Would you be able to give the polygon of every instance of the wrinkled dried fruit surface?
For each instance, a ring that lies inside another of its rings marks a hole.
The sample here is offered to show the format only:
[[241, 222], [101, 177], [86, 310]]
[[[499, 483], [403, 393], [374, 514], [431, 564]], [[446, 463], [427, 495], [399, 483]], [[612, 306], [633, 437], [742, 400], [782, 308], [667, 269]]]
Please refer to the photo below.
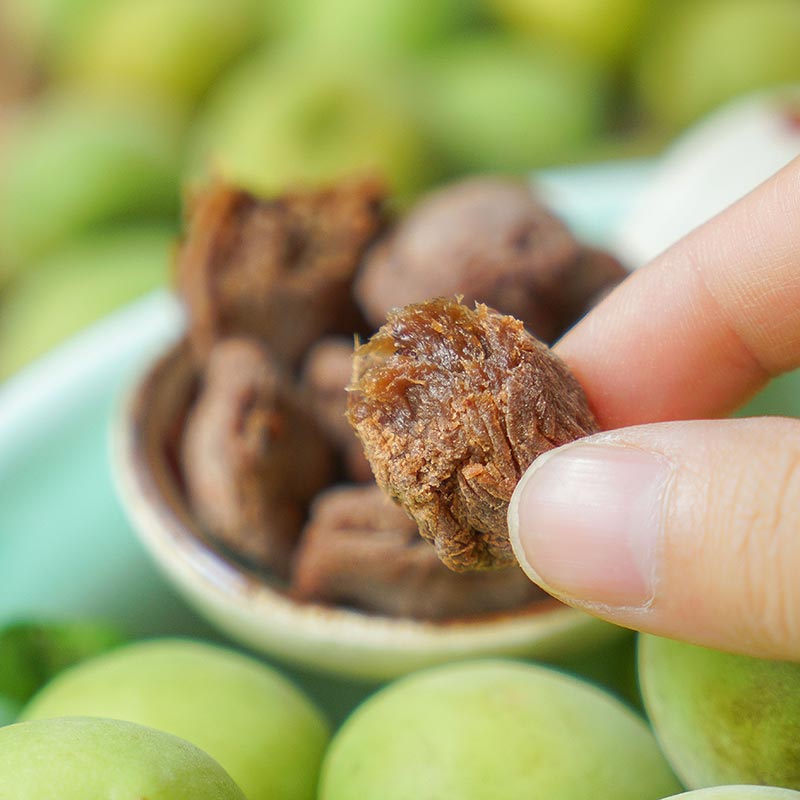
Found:
[[390, 309], [440, 296], [463, 296], [466, 303], [481, 302], [523, 321], [529, 330], [544, 341], [551, 342], [578, 320], [589, 307], [592, 299], [603, 288], [617, 284], [628, 273], [612, 256], [583, 248], [564, 224], [536, 198], [526, 182], [486, 176], [467, 179], [435, 191], [421, 200], [388, 236], [372, 248], [355, 284], [356, 297], [369, 321], [377, 327], [382, 324]]
[[444, 563], [455, 570], [490, 568], [514, 563], [507, 529], [506, 514], [511, 495], [522, 473], [540, 453], [598, 430], [582, 389], [563, 362], [525, 330], [521, 322], [479, 304], [472, 310], [458, 301], [441, 298], [390, 312], [388, 321], [370, 341], [356, 349], [347, 415], [361, 440], [379, 486], [407, 510]]
[[310, 406], [321, 428], [340, 454], [349, 479], [358, 482], [372, 482], [373, 475], [360, 444], [346, 418], [347, 396], [346, 388], [349, 384], [352, 371], [353, 339], [327, 338], [319, 341], [310, 350], [303, 366], [301, 385], [308, 398]]
[[240, 555], [285, 577], [293, 548], [303, 523], [307, 502], [332, 479], [330, 451], [312, 418], [302, 409], [289, 384], [266, 349], [256, 341], [241, 338], [220, 341], [211, 352], [201, 392], [188, 418], [182, 445], [182, 466], [191, 505], [210, 533]]
[[387, 615], [420, 619], [440, 620], [508, 610], [546, 597], [516, 566], [489, 572], [456, 573], [446, 568], [438, 559], [433, 549], [419, 537], [416, 523], [375, 485], [341, 486], [328, 490], [314, 501], [310, 520], [303, 534], [294, 568], [292, 594], [299, 600], [350, 606]]
[[383, 187], [374, 181], [358, 181], [320, 190], [291, 192], [272, 199], [261, 199], [245, 191], [219, 184], [199, 195], [190, 209], [188, 232], [178, 259], [178, 283], [189, 312], [190, 339], [198, 362], [202, 364], [216, 341], [226, 336], [244, 335], [262, 338], [280, 362], [293, 367], [317, 338], [326, 333], [352, 333], [364, 326], [351, 294], [352, 279], [365, 250], [383, 226]]

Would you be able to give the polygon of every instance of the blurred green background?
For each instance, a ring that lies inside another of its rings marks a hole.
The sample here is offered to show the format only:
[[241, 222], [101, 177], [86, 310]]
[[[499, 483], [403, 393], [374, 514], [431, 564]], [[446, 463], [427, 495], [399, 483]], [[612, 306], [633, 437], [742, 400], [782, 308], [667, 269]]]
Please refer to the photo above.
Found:
[[526, 172], [539, 167], [656, 154], [681, 130], [721, 103], [754, 89], [800, 81], [800, 0], [285, 0], [1, 0], [0, 5], [0, 381], [69, 334], [141, 294], [168, 281], [182, 198], [209, 175], [223, 175], [261, 192], [276, 192], [288, 184], [329, 180], [356, 170], [386, 174], [401, 204], [437, 181], [476, 171]]

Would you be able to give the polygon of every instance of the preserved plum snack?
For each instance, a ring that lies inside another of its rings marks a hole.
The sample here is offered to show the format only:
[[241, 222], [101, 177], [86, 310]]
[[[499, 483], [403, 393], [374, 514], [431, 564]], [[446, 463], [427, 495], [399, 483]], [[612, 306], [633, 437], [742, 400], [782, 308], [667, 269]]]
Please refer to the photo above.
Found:
[[289, 192], [272, 199], [261, 199], [249, 193], [223, 184], [214, 185], [197, 196], [190, 208], [188, 232], [178, 258], [178, 284], [189, 314], [189, 338], [198, 363], [203, 364], [215, 342], [227, 336], [244, 335], [262, 338], [279, 362], [294, 368], [314, 341], [325, 333], [352, 333], [363, 329], [362, 318], [351, 295], [351, 282], [365, 250], [384, 225], [383, 186], [375, 181], [351, 181], [329, 189]]
[[347, 414], [361, 441], [379, 486], [406, 509], [416, 522], [422, 536], [432, 542], [440, 559], [453, 570], [486, 569], [515, 564], [508, 536], [506, 516], [511, 495], [524, 470], [542, 453], [598, 430], [582, 388], [563, 362], [545, 345], [529, 334], [520, 321], [477, 303], [473, 310], [459, 301], [439, 298], [392, 311], [378, 333], [355, 351]]
[[334, 487], [318, 496], [312, 506], [311, 517], [299, 545], [294, 570], [292, 594], [298, 600], [349, 606], [391, 616], [433, 620], [463, 617], [518, 608], [547, 596], [515, 566], [501, 570], [460, 574], [447, 569], [438, 559], [432, 547], [419, 537], [416, 523], [373, 483], [369, 485]]
[[330, 337], [319, 341], [311, 349], [304, 363], [301, 378], [301, 386], [307, 397], [318, 424], [340, 455], [348, 479], [361, 483], [373, 481], [373, 475], [360, 444], [346, 418], [347, 396], [346, 389], [350, 381], [354, 346], [352, 339]]
[[549, 342], [559, 337], [580, 320], [586, 313], [627, 276], [628, 272], [616, 258], [609, 253], [598, 248], [582, 248], [576, 259], [559, 272], [542, 292], [557, 321], [557, 334]]
[[[477, 175], [427, 193], [403, 218], [390, 219], [383, 183], [360, 177], [322, 188], [298, 187], [267, 199], [223, 182], [212, 183], [192, 199], [187, 210], [187, 232], [177, 258], [177, 284], [187, 310], [190, 361], [198, 386], [182, 422], [176, 456], [188, 505], [201, 535], [246, 566], [265, 573], [298, 602], [344, 605], [371, 613], [439, 621], [505, 611], [539, 601], [543, 594], [519, 571], [508, 540], [506, 513], [511, 494], [524, 470], [540, 453], [597, 429], [581, 389], [565, 367], [537, 337], [551, 340], [570, 327], [627, 273], [612, 255], [583, 245], [522, 179]], [[354, 354], [355, 341], [380, 327], [380, 331]]]
[[182, 445], [182, 466], [191, 505], [208, 532], [236, 553], [285, 577], [291, 554], [303, 523], [307, 503], [333, 477], [330, 451], [312, 417], [301, 406], [289, 383], [270, 355], [257, 341], [240, 338], [221, 341], [212, 349], [201, 393], [188, 419]]
[[462, 296], [467, 305], [478, 301], [521, 320], [534, 335], [546, 342], [553, 342], [585, 313], [599, 294], [620, 282], [628, 272], [611, 254], [585, 248], [558, 217], [536, 198], [529, 185], [520, 180], [491, 176], [469, 178], [433, 191], [425, 197], [389, 233], [371, 248], [353, 289], [365, 316], [377, 329], [391, 309], [441, 296]]

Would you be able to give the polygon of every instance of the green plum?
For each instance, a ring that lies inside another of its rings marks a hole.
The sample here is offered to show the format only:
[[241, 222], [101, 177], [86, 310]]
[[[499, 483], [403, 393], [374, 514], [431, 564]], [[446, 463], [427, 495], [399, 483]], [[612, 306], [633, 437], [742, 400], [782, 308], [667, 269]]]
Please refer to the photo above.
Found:
[[407, 676], [377, 693], [358, 708], [335, 736], [324, 761], [320, 791], [320, 800], [433, 800], [440, 797], [478, 800], [547, 798], [551, 800], [655, 800], [680, 790], [645, 723], [612, 696], [573, 677], [540, 666], [509, 661], [480, 661], [446, 665]]
[[570, 48], [576, 52], [601, 64], [616, 64], [625, 59], [631, 52], [650, 4], [648, 0], [536, 0], [491, 0], [490, 5], [497, 14], [511, 29]]
[[639, 644], [639, 675], [645, 706], [664, 753], [687, 788], [700, 788], [729, 783], [765, 784], [800, 789], [800, 664], [765, 660], [730, 654], [652, 636], [641, 636]]
[[0, 630], [0, 701], [5, 700], [5, 708], [21, 707], [40, 688], [63, 669], [86, 658], [119, 646], [125, 641], [124, 635], [115, 627], [100, 622], [65, 621], [61, 622], [20, 622], [9, 625]]
[[80, 238], [34, 265], [14, 281], [4, 295], [2, 315], [0, 319], [0, 379], [9, 375], [78, 330], [148, 291], [166, 283], [170, 258], [175, 234], [170, 228], [151, 225], [107, 231]]
[[313, 800], [319, 767], [329, 737], [327, 725], [311, 702], [291, 683], [266, 665], [237, 652], [199, 642], [167, 639], [136, 643], [86, 661], [64, 672], [40, 692], [23, 711], [22, 719], [37, 719], [71, 715], [113, 717], [156, 728], [187, 739], [213, 756], [239, 784], [249, 800]]
[[292, 0], [292, 2], [270, 1], [262, 3], [261, 9], [259, 30], [264, 40], [273, 43], [291, 40], [302, 35], [307, 23], [307, 7], [312, 0]]
[[176, 131], [168, 117], [132, 103], [102, 102], [69, 95], [48, 96], [25, 111], [4, 138], [0, 169], [0, 285], [10, 270], [18, 270], [48, 253], [73, 236], [92, 227], [124, 216], [132, 219], [173, 214], [179, 209], [178, 176], [178, 141]]
[[782, 788], [751, 785], [730, 785], [689, 791], [664, 800], [677, 800], [681, 798], [688, 800], [800, 800], [800, 792]]
[[68, 717], [64, 718], [14, 724], [0, 729], [0, 797], [6, 800], [89, 800], [104, 798], [119, 800], [245, 800], [245, 796], [221, 767], [202, 750], [179, 738], [160, 731], [117, 720]]
[[800, 5], [794, 0], [703, 0], [679, 0], [661, 7], [651, 35], [644, 45], [636, 72], [642, 105], [658, 123], [673, 127], [683, 126], [735, 96], [758, 88], [800, 80]]
[[389, 78], [382, 84], [362, 68], [307, 58], [294, 50], [276, 56], [271, 53], [259, 55], [237, 70], [215, 90], [200, 121], [195, 150], [201, 168], [210, 167], [211, 171], [260, 193], [275, 193], [292, 184], [329, 182], [354, 173], [373, 173], [386, 177], [395, 191], [407, 196], [427, 183], [430, 167], [426, 145], [409, 115], [402, 90], [395, 91]]
[[388, 54], [401, 56], [424, 50], [447, 39], [460, 30], [467, 28], [477, 14], [477, 2], [473, 0], [341, 0], [303, 0], [302, 36], [306, 46], [336, 52], [339, 58], [384, 56]]
[[599, 72], [580, 60], [539, 45], [496, 38], [475, 37], [463, 40], [441, 50], [427, 62], [426, 73], [418, 79], [428, 90], [427, 116], [432, 134], [443, 152], [450, 156], [459, 170], [502, 170], [522, 173], [534, 167], [576, 158], [602, 128], [604, 87]]
[[71, 84], [135, 96], [154, 96], [180, 107], [190, 109], [230, 62], [257, 40], [261, 4], [255, 0], [168, 0], [118, 0], [103, 5], [92, 14], [78, 34], [73, 36], [58, 54], [54, 68], [60, 79]]

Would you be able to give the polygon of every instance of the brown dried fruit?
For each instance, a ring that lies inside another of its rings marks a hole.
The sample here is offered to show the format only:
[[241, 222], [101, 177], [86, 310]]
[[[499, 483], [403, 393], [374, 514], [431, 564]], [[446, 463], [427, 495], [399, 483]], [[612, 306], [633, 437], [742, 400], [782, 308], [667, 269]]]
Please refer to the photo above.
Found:
[[464, 180], [430, 193], [399, 223], [391, 235], [373, 247], [356, 282], [355, 294], [369, 322], [379, 327], [390, 309], [439, 296], [463, 296], [468, 305], [479, 301], [522, 320], [535, 335], [550, 343], [579, 319], [601, 289], [618, 283], [628, 273], [612, 256], [584, 249], [561, 221], [533, 195], [530, 186], [521, 181], [487, 176]]
[[217, 343], [210, 354], [204, 385], [187, 421], [180, 455], [191, 506], [210, 533], [239, 555], [284, 577], [305, 517], [306, 503], [331, 480], [332, 469], [329, 449], [313, 420], [299, 405], [286, 380], [267, 351], [255, 340], [229, 339]]
[[358, 482], [373, 481], [373, 475], [360, 444], [346, 418], [347, 398], [346, 388], [349, 384], [352, 371], [353, 341], [340, 338], [322, 339], [311, 348], [304, 364], [302, 375], [302, 386], [308, 398], [310, 406], [321, 428], [340, 454], [349, 478]]
[[550, 284], [540, 289], [542, 297], [546, 299], [558, 323], [557, 335], [548, 341], [553, 341], [575, 324], [596, 304], [629, 274], [619, 261], [609, 253], [599, 249], [583, 247], [575, 260], [561, 270], [560, 275], [554, 275]]
[[440, 559], [454, 570], [490, 568], [514, 563], [507, 530], [506, 513], [511, 494], [523, 472], [540, 453], [598, 430], [583, 391], [564, 363], [525, 330], [521, 322], [478, 304], [473, 310], [455, 300], [437, 299], [390, 312], [388, 321], [369, 342], [356, 349], [347, 417], [356, 430], [380, 487], [403, 506], [418, 524], [421, 536], [433, 542]]
[[314, 501], [311, 517], [302, 537], [295, 564], [292, 593], [299, 600], [349, 606], [384, 615], [434, 620], [451, 619], [517, 608], [546, 596], [516, 567], [496, 571], [459, 574], [448, 570], [437, 558], [432, 548], [419, 537], [416, 524], [375, 485], [340, 486], [323, 493]]
[[188, 233], [178, 258], [178, 284], [189, 310], [190, 339], [197, 359], [202, 364], [216, 341], [229, 335], [245, 335], [263, 338], [281, 363], [294, 367], [312, 342], [325, 333], [352, 333], [364, 326], [351, 294], [351, 282], [365, 250], [383, 226], [384, 187], [374, 181], [358, 181], [322, 190], [288, 193], [269, 201], [219, 183], [197, 196], [190, 209]]

